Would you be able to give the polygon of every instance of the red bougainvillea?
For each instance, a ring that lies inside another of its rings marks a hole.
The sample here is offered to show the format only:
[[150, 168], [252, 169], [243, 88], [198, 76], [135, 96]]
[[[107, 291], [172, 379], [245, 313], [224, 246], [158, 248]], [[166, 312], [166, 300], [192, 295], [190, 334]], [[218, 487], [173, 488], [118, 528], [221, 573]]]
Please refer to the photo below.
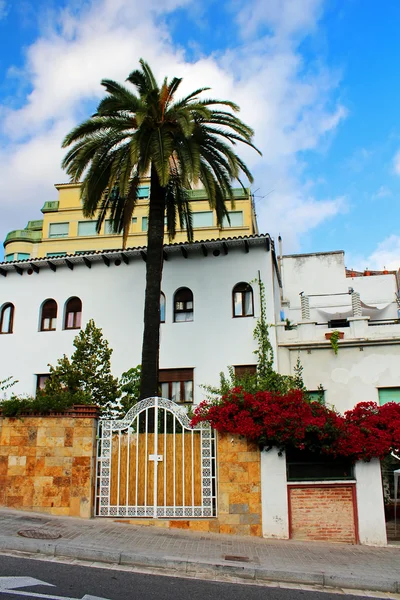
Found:
[[373, 402], [360, 403], [343, 415], [315, 401], [309, 401], [301, 390], [294, 390], [284, 394], [273, 392], [258, 392], [254, 395], [246, 392], [240, 387], [236, 387], [214, 404], [203, 401], [195, 410], [192, 420], [192, 426], [204, 421], [209, 422], [217, 431], [240, 435], [262, 446], [284, 448], [289, 445], [299, 449], [306, 449], [336, 456], [348, 457], [354, 460], [369, 460], [374, 457], [382, 458], [392, 451], [400, 452], [400, 404], [390, 403], [380, 406]]

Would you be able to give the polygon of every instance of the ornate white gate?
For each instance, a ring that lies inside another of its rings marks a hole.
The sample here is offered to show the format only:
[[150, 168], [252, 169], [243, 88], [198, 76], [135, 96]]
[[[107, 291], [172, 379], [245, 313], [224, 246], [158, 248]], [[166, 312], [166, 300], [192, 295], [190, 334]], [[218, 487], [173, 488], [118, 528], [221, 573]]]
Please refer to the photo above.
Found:
[[184, 409], [171, 400], [154, 397], [143, 400], [130, 409], [122, 420], [105, 420], [99, 422], [96, 494], [96, 516], [169, 518], [190, 517], [216, 517], [216, 478], [215, 433], [209, 426], [203, 423], [193, 428]]

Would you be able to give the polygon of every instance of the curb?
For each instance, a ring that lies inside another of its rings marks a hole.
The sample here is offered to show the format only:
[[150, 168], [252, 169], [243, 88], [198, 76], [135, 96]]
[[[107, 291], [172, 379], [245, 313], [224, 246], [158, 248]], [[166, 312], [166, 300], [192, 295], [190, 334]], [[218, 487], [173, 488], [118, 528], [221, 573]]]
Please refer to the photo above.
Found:
[[271, 569], [252, 563], [248, 563], [241, 565], [227, 561], [218, 561], [210, 562], [199, 560], [181, 559], [171, 556], [149, 556], [144, 554], [120, 551], [104, 550], [87, 546], [78, 546], [61, 542], [48, 542], [40, 540], [16, 538], [0, 536], [0, 551], [17, 551], [56, 557], [74, 558], [79, 560], [100, 562], [112, 564], [150, 568], [177, 574], [181, 573], [192, 576], [234, 577], [247, 583], [254, 581], [259, 583], [266, 582], [274, 582], [311, 585], [316, 585], [328, 588], [341, 588], [380, 592], [400, 593], [400, 581], [395, 578], [390, 579], [377, 577], [361, 578], [355, 575], [333, 575], [322, 572], [312, 572], [294, 571]]

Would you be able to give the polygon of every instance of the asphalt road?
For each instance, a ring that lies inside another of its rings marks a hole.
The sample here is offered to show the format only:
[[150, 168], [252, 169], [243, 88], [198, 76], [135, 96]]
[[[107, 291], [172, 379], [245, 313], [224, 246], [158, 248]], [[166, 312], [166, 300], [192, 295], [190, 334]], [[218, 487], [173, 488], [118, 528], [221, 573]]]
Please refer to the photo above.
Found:
[[80, 600], [97, 600], [101, 599], [114, 600], [227, 600], [320, 600], [355, 600], [356, 596], [347, 596], [321, 592], [267, 587], [206, 581], [198, 579], [186, 579], [83, 566], [65, 564], [48, 561], [15, 557], [0, 554], [0, 600], [36, 599], [51, 600], [75, 599]]

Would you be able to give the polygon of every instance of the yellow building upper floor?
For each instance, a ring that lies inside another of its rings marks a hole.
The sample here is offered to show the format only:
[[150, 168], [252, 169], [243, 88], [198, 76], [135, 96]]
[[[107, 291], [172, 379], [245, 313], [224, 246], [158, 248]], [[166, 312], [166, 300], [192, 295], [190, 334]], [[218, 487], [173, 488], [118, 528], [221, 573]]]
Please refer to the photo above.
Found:
[[[83, 218], [82, 206], [80, 198], [80, 184], [65, 183], [54, 185], [58, 191], [58, 200], [46, 202], [41, 210], [43, 214], [43, 220], [29, 221], [25, 229], [10, 231], [4, 242], [5, 261], [21, 260], [31, 258], [71, 254], [102, 250], [117, 249], [122, 247], [122, 236], [111, 231], [110, 220], [105, 220], [98, 234], [96, 230], [97, 220]], [[258, 230], [252, 197], [249, 191], [241, 188], [233, 190], [232, 202], [228, 204], [230, 222], [226, 219], [221, 227], [217, 226], [215, 213], [210, 209], [205, 189], [198, 189], [189, 191], [193, 220], [194, 241], [237, 237], [257, 234]], [[127, 247], [145, 246], [147, 242], [148, 208], [150, 188], [145, 180], [139, 189], [139, 199], [133, 215], [127, 242]], [[174, 241], [183, 242], [187, 240], [186, 229], [178, 229]], [[168, 242], [168, 233], [166, 228], [164, 241]]]

